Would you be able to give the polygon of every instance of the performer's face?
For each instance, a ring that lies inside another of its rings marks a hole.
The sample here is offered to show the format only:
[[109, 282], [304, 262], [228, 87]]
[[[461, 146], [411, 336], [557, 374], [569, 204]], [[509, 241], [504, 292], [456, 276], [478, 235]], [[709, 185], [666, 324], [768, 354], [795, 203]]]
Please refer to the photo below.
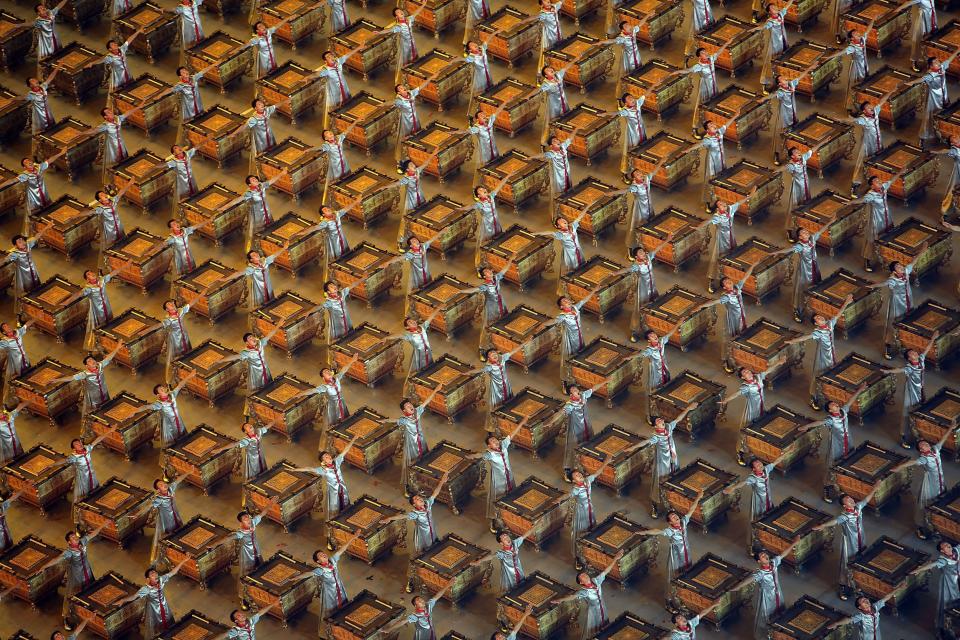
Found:
[[801, 229], [798, 234], [799, 239], [803, 242], [805, 242], [809, 241], [810, 237], [810, 235], [809, 231], [805, 229]]

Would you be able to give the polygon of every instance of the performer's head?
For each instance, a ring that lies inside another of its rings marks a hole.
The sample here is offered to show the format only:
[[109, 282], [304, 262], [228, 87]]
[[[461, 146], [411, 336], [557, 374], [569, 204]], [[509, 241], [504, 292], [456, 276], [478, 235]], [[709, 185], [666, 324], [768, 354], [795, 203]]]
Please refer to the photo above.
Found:
[[323, 289], [326, 296], [331, 298], [335, 298], [339, 297], [339, 291], [340, 293], [339, 285], [335, 281], [329, 280], [324, 283]]
[[258, 113], [263, 113], [266, 108], [266, 104], [263, 100], [259, 98], [255, 98], [251, 103], [251, 107]]
[[404, 327], [409, 331], [415, 331], [419, 329], [417, 322], [413, 317], [408, 316], [404, 318]]
[[67, 543], [72, 547], [76, 547], [80, 544], [81, 538], [80, 534], [76, 530], [71, 530], [65, 534], [64, 538]]
[[395, 85], [395, 92], [400, 96], [404, 98], [408, 98], [410, 94], [408, 87], [403, 83], [399, 83]]
[[329, 129], [325, 129], [322, 133], [322, 138], [323, 136], [324, 141], [331, 143], [336, 143], [336, 136], [333, 131]]
[[28, 88], [33, 91], [39, 91], [41, 88], [41, 84], [38, 78], [30, 76], [26, 79], [25, 83]]
[[251, 174], [246, 177], [245, 180], [246, 185], [251, 189], [256, 189], [260, 184], [259, 176]]
[[593, 583], [591, 576], [585, 571], [583, 571], [578, 573], [576, 579], [578, 584], [582, 586], [591, 586]]
[[680, 630], [689, 630], [689, 624], [686, 616], [681, 613], [676, 613], [672, 615], [671, 619], [676, 628]]
[[246, 255], [248, 262], [255, 265], [260, 265], [261, 257], [258, 251], [254, 250], [249, 250]]
[[621, 21], [618, 26], [619, 29], [622, 34], [627, 35], [631, 32], [631, 28], [630, 24], [626, 21]]
[[185, 82], [189, 81], [190, 77], [190, 73], [188, 68], [184, 66], [177, 67], [177, 73], [178, 77], [181, 82]]
[[159, 573], [154, 567], [150, 567], [144, 572], [144, 576], [148, 582], [151, 586], [155, 586], [159, 584]]
[[252, 30], [253, 33], [259, 36], [263, 36], [267, 34], [268, 29], [264, 22], [259, 21], [253, 25]]
[[325, 565], [329, 564], [329, 556], [324, 550], [320, 549], [315, 551], [312, 556], [314, 562], [319, 565]]
[[323, 53], [323, 59], [326, 64], [331, 67], [336, 66], [337, 58], [335, 54], [332, 50], [328, 50]]
[[237, 513], [236, 518], [237, 521], [243, 528], [248, 529], [252, 527], [253, 521], [251, 516], [249, 512], [244, 510]]
[[490, 192], [484, 185], [479, 185], [474, 188], [474, 195], [476, 199], [481, 201], [485, 201], [489, 199]]
[[637, 101], [635, 96], [628, 92], [626, 92], [621, 95], [620, 100], [620, 104], [628, 108], [632, 108], [635, 107]]
[[499, 351], [495, 348], [489, 348], [484, 351], [484, 357], [487, 362], [492, 363], [499, 363], [501, 359], [501, 355]]
[[95, 193], [95, 199], [100, 203], [105, 205], [110, 203], [110, 197], [108, 193], [104, 190], [100, 190]]
[[120, 52], [120, 46], [116, 39], [111, 39], [106, 42], [106, 48], [111, 54], [116, 54]]
[[682, 524], [682, 520], [680, 514], [675, 510], [669, 510], [666, 516], [666, 520], [669, 525], [673, 527], [678, 527]]
[[502, 448], [501, 442], [499, 438], [492, 434], [487, 436], [485, 443], [489, 450], [496, 452], [501, 450]]
[[654, 329], [649, 329], [643, 333], [647, 343], [654, 346], [659, 344], [660, 336]]
[[320, 209], [320, 213], [323, 218], [328, 220], [332, 220], [336, 217], [336, 213], [333, 208], [327, 205], [323, 205]]
[[705, 48], [700, 47], [695, 50], [695, 56], [700, 62], [705, 63], [709, 62], [709, 57]]
[[765, 550], [761, 550], [756, 553], [756, 559], [761, 568], [766, 569], [770, 567], [771, 563], [771, 559], [769, 553]]
[[406, 22], [406, 13], [403, 9], [399, 8], [395, 8], [392, 13], [394, 18], [398, 22]]
[[398, 165], [401, 173], [409, 175], [414, 175], [416, 172], [416, 164], [410, 159], [400, 161]]
[[764, 472], [764, 465], [763, 461], [756, 457], [753, 457], [749, 462], [749, 466], [751, 470], [755, 475], [762, 476]]
[[407, 399], [403, 399], [399, 405], [400, 409], [403, 414], [408, 416], [413, 414], [416, 408], [414, 404], [411, 400]]
[[88, 370], [92, 372], [96, 371], [98, 363], [96, 359], [92, 355], [88, 355], [83, 359], [83, 363]]
[[154, 490], [159, 493], [164, 495], [168, 493], [169, 489], [169, 484], [162, 479], [163, 478], [159, 478], [154, 480], [153, 485]]
[[419, 252], [421, 248], [422, 244], [420, 240], [415, 236], [410, 236], [406, 242], [408, 249], [414, 252]]
[[928, 455], [933, 453], [933, 448], [930, 442], [924, 439], [917, 440], [917, 451], [922, 455]]
[[917, 350], [913, 349], [908, 349], [905, 353], [905, 358], [910, 364], [914, 365], [918, 365], [920, 361], [920, 354]]
[[573, 470], [571, 474], [571, 478], [572, 482], [576, 485], [583, 485], [585, 482], [585, 477], [582, 471], [578, 470]]
[[237, 609], [238, 610], [233, 610], [230, 614], [230, 619], [233, 624], [237, 626], [245, 626], [247, 623], [247, 617], [245, 613], [241, 610]]
[[334, 463], [334, 457], [331, 453], [327, 451], [323, 451], [320, 456], [320, 461], [322, 466], [328, 467], [332, 467]]
[[75, 438], [70, 442], [71, 449], [74, 453], [81, 454], [85, 452], [85, 447], [83, 442], [80, 438]]
[[408, 500], [411, 505], [417, 510], [421, 510], [421, 511], [426, 509], [426, 502], [422, 496], [418, 494], [415, 494], [410, 496]]
[[108, 122], [113, 122], [115, 118], [115, 115], [112, 109], [107, 106], [100, 111], [102, 118]]
[[889, 271], [897, 276], [902, 277], [905, 275], [905, 267], [901, 262], [897, 261], [892, 261], [889, 265]]
[[246, 333], [243, 337], [243, 341], [246, 347], [251, 349], [256, 347], [258, 342], [256, 336], [252, 333]]
[[569, 223], [567, 219], [561, 216], [557, 216], [554, 220], [554, 227], [561, 231], [565, 232], [569, 230]]
[[493, 269], [490, 266], [484, 265], [478, 268], [478, 276], [486, 282], [492, 282], [495, 274]]
[[797, 234], [798, 240], [802, 243], [806, 243], [810, 241], [811, 234], [809, 230], [805, 228], [799, 229]]
[[562, 141], [559, 136], [553, 135], [549, 138], [548, 142], [550, 149], [554, 151], [560, 151], [562, 147], [561, 146]]
[[173, 299], [169, 299], [163, 302], [163, 308], [168, 314], [172, 315], [176, 315], [178, 310], [176, 305], [176, 301]]
[[643, 264], [649, 263], [649, 256], [643, 247], [633, 247], [629, 252], [629, 258], [633, 261]]
[[83, 272], [84, 279], [87, 283], [94, 284], [98, 281], [98, 274], [96, 271], [88, 269]]
[[39, 3], [35, 5], [35, 13], [41, 18], [45, 18], [45, 19], [50, 17], [50, 10], [43, 3]]
[[842, 508], [846, 511], [850, 512], [854, 511], [856, 506], [856, 502], [854, 498], [848, 494], [843, 494], [840, 499], [840, 503]]
[[570, 299], [566, 296], [562, 296], [557, 299], [557, 307], [563, 311], [570, 311], [572, 308], [572, 303]]
[[556, 77], [556, 71], [553, 67], [549, 65], [544, 65], [541, 70], [541, 76], [547, 79], [552, 80]]
[[937, 58], [932, 56], [927, 58], [927, 66], [929, 70], [934, 71], [939, 71], [941, 68], [941, 61]]
[[477, 55], [481, 53], [481, 47], [476, 41], [472, 40], [468, 40], [465, 45], [465, 53], [470, 54]]
[[872, 604], [868, 597], [864, 596], [858, 596], [855, 601], [855, 605], [858, 610], [864, 613], [872, 613]]
[[742, 380], [749, 383], [754, 381], [755, 375], [753, 371], [746, 367], [740, 367], [738, 370], [738, 377]]
[[732, 293], [734, 289], [734, 281], [728, 277], [724, 277], [721, 281], [721, 286], [726, 293]]

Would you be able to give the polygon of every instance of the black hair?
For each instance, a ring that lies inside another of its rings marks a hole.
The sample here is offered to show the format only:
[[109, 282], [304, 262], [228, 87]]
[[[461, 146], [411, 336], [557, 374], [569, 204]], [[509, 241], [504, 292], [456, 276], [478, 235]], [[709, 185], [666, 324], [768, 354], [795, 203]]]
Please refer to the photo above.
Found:
[[158, 394], [161, 387], [163, 387], [167, 385], [162, 384], [158, 384], [153, 387], [153, 392], [154, 394]]
[[162, 483], [162, 479], [159, 478], [154, 480], [153, 485], [152, 485], [155, 490], [158, 489], [158, 486], [161, 481]]
[[110, 39], [106, 41], [106, 46], [109, 50], [109, 48], [112, 42], [114, 44], [119, 44], [117, 40], [113, 39]]
[[86, 269], [88, 270], [84, 270], [82, 275], [84, 279], [86, 279], [88, 274], [92, 274], [97, 275], [97, 271], [96, 271], [92, 269]]
[[242, 337], [242, 341], [245, 342], [249, 339], [248, 338], [252, 337], [256, 338], [254, 334], [250, 332], [246, 332]]
[[88, 362], [88, 361], [92, 360], [95, 362], [97, 362], [96, 358], [92, 355], [89, 354], [83, 358], [82, 362], [85, 366]]
[[646, 330], [643, 335], [645, 339], [649, 339], [651, 335], [657, 336], [657, 332], [651, 329]]
[[179, 75], [181, 71], [187, 71], [189, 74], [189, 69], [185, 66], [180, 66], [176, 69], [176, 73]]
[[231, 621], [231, 622], [236, 623], [236, 617], [239, 612], [240, 614], [240, 609], [235, 609], [230, 613], [229, 617]]
[[241, 522], [244, 516], [248, 516], [249, 512], [245, 510], [238, 512], [236, 516], [236, 521]]
[[903, 264], [898, 261], [893, 261], [889, 263], [889, 270], [891, 273], [895, 271], [897, 265]]
[[490, 347], [492, 348], [485, 349], [483, 353], [485, 359], [489, 358], [490, 354], [499, 351], [495, 348]]
[[75, 438], [70, 441], [70, 446], [72, 449], [75, 443], [79, 443], [83, 446], [83, 441], [79, 438]]
[[696, 57], [700, 57], [700, 55], [706, 51], [704, 47], [698, 47], [695, 51], [695, 55]]
[[400, 401], [399, 406], [400, 410], [403, 411], [405, 406], [408, 404], [415, 407], [413, 401], [408, 398], [405, 398]]
[[245, 181], [246, 186], [250, 186], [251, 179], [255, 178], [259, 180], [258, 176], [254, 174], [251, 174], [246, 176]]
[[148, 579], [151, 572], [155, 572], [159, 573], [155, 567], [151, 566], [144, 571], [144, 577]]
[[260, 253], [255, 250], [250, 249], [246, 254], [246, 258], [249, 260], [252, 256], [252, 255], [256, 253], [258, 254]]

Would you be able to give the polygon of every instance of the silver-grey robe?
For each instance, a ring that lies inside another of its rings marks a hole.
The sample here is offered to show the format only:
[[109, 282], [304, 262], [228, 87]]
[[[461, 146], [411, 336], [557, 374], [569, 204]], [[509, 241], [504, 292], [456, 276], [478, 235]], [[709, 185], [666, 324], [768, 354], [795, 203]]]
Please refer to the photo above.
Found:
[[586, 410], [586, 403], [593, 394], [592, 390], [588, 389], [581, 392], [579, 401], [568, 399], [563, 406], [563, 410], [567, 417], [567, 421], [563, 461], [565, 469], [572, 469], [576, 455], [576, 448], [591, 438], [593, 434], [591, 425]]
[[180, 414], [177, 402], [178, 391], [171, 389], [167, 400], [157, 400], [151, 404], [151, 409], [160, 413], [160, 441], [162, 446], [168, 446], [180, 437], [187, 433], [186, 426]]
[[407, 513], [407, 519], [413, 522], [414, 526], [414, 539], [412, 552], [417, 553], [421, 553], [431, 546], [438, 538], [434, 525], [432, 509], [435, 499], [430, 497], [425, 500], [425, 508], [421, 510], [414, 508]]
[[0, 465], [23, 453], [22, 443], [17, 432], [15, 422], [21, 410], [15, 409], [8, 412], [0, 410]]
[[243, 466], [244, 472], [243, 477], [244, 481], [250, 481], [256, 478], [268, 468], [263, 451], [262, 437], [268, 432], [268, 427], [260, 427], [255, 430], [255, 435], [251, 437], [245, 437], [238, 441], [237, 446], [244, 450]]
[[276, 260], [276, 254], [262, 259], [260, 265], [255, 265], [248, 263], [244, 270], [246, 276], [248, 281], [252, 305], [254, 309], [258, 308], [267, 302], [273, 301], [274, 295], [272, 281], [269, 269], [271, 264]]
[[157, 586], [145, 585], [138, 590], [137, 597], [145, 600], [144, 621], [144, 637], [150, 639], [154, 638], [170, 628], [175, 624], [176, 620], [167, 600], [164, 589], [170, 578], [170, 575], [159, 575]]
[[[251, 525], [249, 529], [238, 528], [234, 533], [234, 537], [238, 540], [239, 556], [239, 567], [241, 576], [245, 576], [251, 573], [262, 563], [263, 559], [259, 543], [257, 539], [256, 530], [263, 517], [263, 513], [251, 516]], [[253, 624], [252, 618], [250, 623]]]

